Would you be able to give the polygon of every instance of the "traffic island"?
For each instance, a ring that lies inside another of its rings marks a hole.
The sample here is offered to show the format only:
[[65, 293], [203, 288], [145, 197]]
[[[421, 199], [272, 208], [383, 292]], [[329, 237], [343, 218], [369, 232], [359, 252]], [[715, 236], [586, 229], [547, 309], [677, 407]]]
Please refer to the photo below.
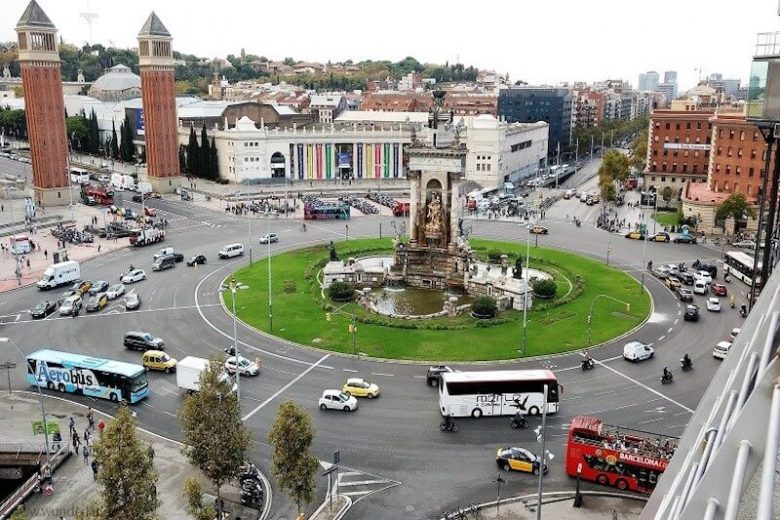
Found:
[[[343, 259], [394, 255], [394, 242], [390, 238], [352, 240], [282, 253], [271, 258], [270, 280], [273, 288], [269, 302], [269, 279], [268, 258], [233, 273], [237, 281], [250, 288], [235, 294], [237, 317], [249, 326], [298, 344], [341, 353], [382, 358], [428, 361], [491, 361], [552, 354], [584, 348], [614, 339], [642, 325], [650, 313], [651, 303], [649, 293], [642, 291], [638, 281], [624, 272], [592, 259], [560, 250], [530, 246], [530, 263], [526, 262], [526, 244], [476, 239], [469, 240], [475, 257], [486, 263], [495, 258], [493, 269], [500, 270], [522, 257], [524, 269], [528, 268], [549, 274], [555, 281], [555, 293], [551, 298], [540, 299], [525, 313], [527, 337], [524, 349], [523, 334], [524, 312], [509, 306], [490, 319], [476, 319], [468, 311], [423, 319], [399, 319], [375, 313], [356, 302], [342, 304], [330, 300], [323, 288], [323, 269], [332, 259], [332, 248]], [[358, 293], [363, 292], [368, 281], [362, 279], [353, 285]]]

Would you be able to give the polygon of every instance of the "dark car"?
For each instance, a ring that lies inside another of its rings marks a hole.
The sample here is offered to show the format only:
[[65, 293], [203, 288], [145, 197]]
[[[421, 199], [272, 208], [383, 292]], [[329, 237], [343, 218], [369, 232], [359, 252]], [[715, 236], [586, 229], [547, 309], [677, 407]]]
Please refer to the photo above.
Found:
[[102, 293], [107, 292], [110, 286], [109, 282], [105, 281], [95, 281], [89, 290], [89, 294], [92, 296]]
[[123, 343], [125, 347], [129, 349], [146, 351], [147, 350], [158, 350], [162, 351], [165, 347], [164, 342], [161, 338], [153, 336], [153, 335], [147, 332], [130, 331], [125, 334]]
[[442, 365], [437, 366], [432, 366], [428, 368], [426, 376], [426, 383], [430, 386], [438, 386], [441, 379], [441, 374], [446, 373], [456, 372], [456, 370], [450, 367]]
[[717, 266], [713, 264], [702, 263], [697, 260], [697, 261], [693, 263], [692, 267], [696, 270], [701, 270], [709, 272], [712, 278], [715, 279], [717, 276]]
[[675, 243], [696, 244], [697, 242], [696, 238], [694, 236], [690, 235], [681, 235], [674, 239]]
[[677, 275], [677, 276], [684, 285], [693, 285], [694, 281], [694, 277], [693, 274], [686, 272], [682, 272]]
[[712, 283], [710, 286], [710, 290], [714, 295], [719, 296], [727, 296], [727, 291], [728, 293], [726, 286], [720, 283]]
[[207, 261], [205, 256], [201, 254], [197, 255], [195, 255], [190, 258], [191, 259], [187, 261], [186, 265], [189, 266], [193, 266], [197, 264], [206, 264]]
[[83, 203], [88, 206], [95, 206], [97, 203], [96, 199], [92, 196], [84, 196], [82, 199]]
[[175, 262], [181, 262], [184, 260], [184, 256], [183, 254], [174, 252], [169, 256], [172, 256]]
[[680, 287], [677, 292], [678, 292], [678, 296], [680, 301], [687, 302], [692, 302], [693, 300], [693, 293], [691, 289]]
[[32, 319], [41, 319], [46, 317], [53, 313], [57, 310], [58, 306], [57, 302], [51, 301], [46, 300], [41, 302], [33, 308], [30, 312]]
[[698, 321], [699, 317], [699, 310], [698, 306], [692, 304], [686, 305], [684, 317], [684, 321]]
[[132, 196], [132, 201], [137, 203], [141, 203], [141, 202], [149, 199], [150, 198], [148, 194], [136, 194]]

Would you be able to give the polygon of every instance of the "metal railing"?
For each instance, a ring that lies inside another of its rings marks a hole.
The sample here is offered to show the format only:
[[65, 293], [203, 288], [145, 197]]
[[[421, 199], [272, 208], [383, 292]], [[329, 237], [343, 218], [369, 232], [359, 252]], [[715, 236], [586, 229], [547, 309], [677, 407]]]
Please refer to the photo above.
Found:
[[716, 374], [690, 422], [674, 456], [640, 518], [661, 520], [716, 519], [735, 519], [743, 504], [744, 491], [755, 477], [759, 488], [756, 518], [760, 520], [777, 519], [774, 500], [777, 478], [778, 443], [780, 439], [780, 359], [778, 355], [780, 312], [780, 274], [776, 273], [769, 279], [766, 287], [743, 326], [722, 366]]

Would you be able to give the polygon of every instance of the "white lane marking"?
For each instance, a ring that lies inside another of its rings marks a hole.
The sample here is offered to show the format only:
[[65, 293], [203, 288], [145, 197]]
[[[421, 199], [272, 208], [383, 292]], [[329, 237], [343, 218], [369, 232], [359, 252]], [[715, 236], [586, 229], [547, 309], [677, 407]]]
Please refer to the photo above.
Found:
[[358, 486], [376, 484], [383, 484], [388, 483], [393, 481], [385, 479], [381, 479], [377, 480], [373, 480], [353, 481], [340, 481], [339, 488], [353, 486]]
[[662, 336], [658, 338], [658, 340], [659, 342], [664, 340], [666, 336], [667, 335], [662, 335]]
[[667, 331], [667, 333], [671, 333], [673, 329], [671, 326]]
[[[124, 315], [124, 313], [120, 312], [116, 309], [112, 309], [112, 310], [98, 314], [91, 314], [79, 315], [77, 319], [92, 319], [110, 317]], [[128, 311], [128, 313], [138, 314], [152, 312], [171, 311], [184, 310], [196, 308], [196, 306], [173, 307]], [[55, 318], [44, 320], [27, 320], [19, 321], [18, 324], [50, 322], [54, 321], [63, 320], [69, 321], [77, 318], [75, 318], [68, 316], [60, 316]], [[221, 306], [220, 304], [204, 304], [200, 307], [208, 307]]]
[[154, 409], [154, 406], [144, 401], [142, 401], [141, 404], [150, 408]]
[[420, 379], [425, 379], [428, 377], [426, 376], [418, 375], [414, 375], [413, 378]]
[[165, 386], [161, 386], [160, 389], [169, 393], [173, 395], [178, 395], [178, 392], [175, 392], [171, 390]]
[[246, 421], [281, 394], [283, 392], [296, 383], [310, 372], [317, 367], [330, 356], [330, 354], [326, 354], [316, 362], [307, 368], [297, 376], [264, 401], [242, 418], [242, 421]]
[[178, 284], [174, 292], [173, 299], [173, 305], [175, 308], [176, 304], [176, 301], [177, 293], [179, 289], [179, 288]]
[[358, 371], [354, 369], [350, 369], [344, 368], [343, 370], [344, 372], [357, 373]]
[[619, 376], [624, 378], [633, 383], [639, 386], [665, 400], [691, 413], [695, 412], [690, 408], [644, 384], [635, 379], [634, 379], [627, 375], [622, 373], [617, 370], [606, 365], [601, 365], [608, 370]]
[[656, 398], [649, 401], [638, 402], [625, 405], [618, 407], [614, 407], [587, 412], [591, 415], [594, 415], [612, 411], [615, 411], [643, 405], [649, 403], [660, 400]]
[[674, 324], [676, 325], [679, 321], [679, 318], [678, 318], [674, 320]]
[[171, 412], [167, 411], [164, 411], [162, 412], [170, 416], [178, 419], [178, 416], [175, 414]]
[[665, 419], [662, 417], [658, 417], [660, 418], [651, 419], [639, 422], [638, 424], [647, 424], [659, 421]]
[[378, 372], [372, 372], [371, 375], [379, 376], [392, 377], [393, 377], [393, 374], [384, 373]]

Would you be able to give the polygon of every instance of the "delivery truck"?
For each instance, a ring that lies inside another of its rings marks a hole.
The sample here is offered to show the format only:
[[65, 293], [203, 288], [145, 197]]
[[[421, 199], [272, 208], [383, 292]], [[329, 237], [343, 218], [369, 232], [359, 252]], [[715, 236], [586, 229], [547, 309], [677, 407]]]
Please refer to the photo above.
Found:
[[[188, 356], [178, 362], [176, 372], [176, 380], [178, 388], [191, 392], [198, 392], [200, 389], [200, 380], [201, 374], [209, 367], [209, 361], [208, 359], [191, 356]], [[224, 371], [220, 377], [220, 381], [227, 381], [229, 377]], [[234, 393], [237, 389], [237, 385], [234, 383], [232, 387]]]
[[45, 270], [41, 278], [36, 285], [41, 290], [45, 290], [52, 289], [57, 287], [75, 282], [81, 278], [79, 261], [65, 261], [53, 264]]

